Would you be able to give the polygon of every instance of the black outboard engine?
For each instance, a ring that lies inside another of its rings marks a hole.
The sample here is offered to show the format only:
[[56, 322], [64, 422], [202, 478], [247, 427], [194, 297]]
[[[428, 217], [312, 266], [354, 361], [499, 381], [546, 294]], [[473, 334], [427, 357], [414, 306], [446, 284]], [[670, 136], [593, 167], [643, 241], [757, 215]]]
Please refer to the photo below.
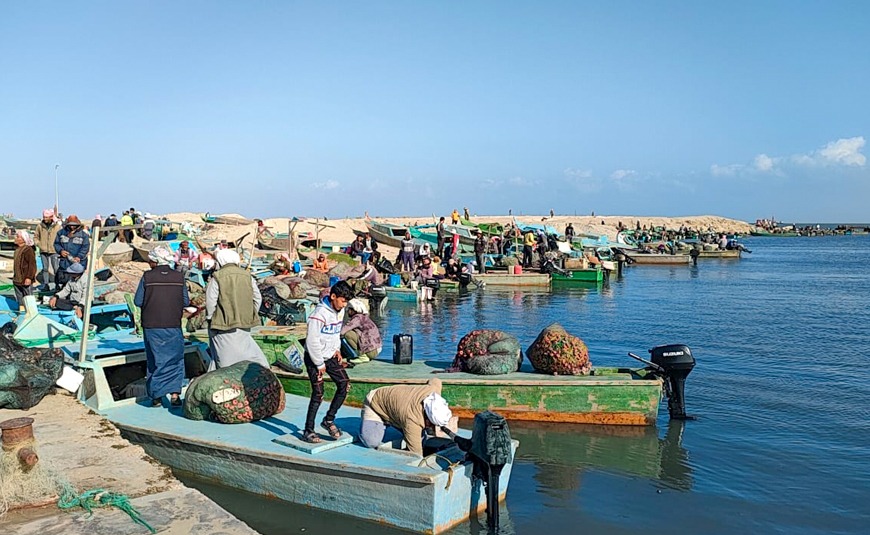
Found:
[[474, 463], [474, 475], [482, 480], [486, 489], [487, 503], [486, 509], [487, 515], [487, 525], [492, 530], [497, 530], [499, 526], [499, 483], [500, 475], [504, 466], [512, 461], [512, 441], [507, 421], [499, 414], [489, 411], [485, 411], [475, 415], [471, 440], [456, 436], [450, 429], [444, 427], [440, 428], [456, 442], [460, 449], [467, 452]]
[[694, 419], [687, 415], [685, 409], [685, 401], [684, 392], [685, 380], [695, 366], [695, 360], [688, 346], [680, 344], [672, 344], [655, 347], [649, 350], [651, 357], [651, 362], [658, 367], [657, 373], [661, 374], [665, 380], [665, 389], [668, 400], [669, 413], [672, 419]]

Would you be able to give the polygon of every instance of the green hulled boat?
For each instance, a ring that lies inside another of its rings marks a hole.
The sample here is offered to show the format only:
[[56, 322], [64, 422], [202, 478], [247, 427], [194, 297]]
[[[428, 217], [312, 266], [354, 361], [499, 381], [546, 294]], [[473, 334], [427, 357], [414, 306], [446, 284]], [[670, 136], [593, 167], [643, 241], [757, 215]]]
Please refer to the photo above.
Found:
[[[624, 368], [597, 368], [591, 376], [555, 376], [535, 373], [527, 362], [521, 371], [504, 375], [484, 376], [465, 373], [441, 373], [451, 364], [444, 361], [416, 361], [408, 365], [398, 365], [386, 360], [378, 359], [347, 370], [352, 384], [346, 403], [360, 407], [368, 392], [378, 387], [400, 384], [423, 384], [433, 377], [439, 377], [443, 383], [442, 394], [449, 402], [454, 413], [461, 417], [472, 417], [480, 411], [493, 410], [507, 418], [517, 420], [616, 425], [651, 425], [655, 423], [662, 391], [661, 379], [648, 376], [644, 370]], [[286, 392], [305, 396], [310, 396], [310, 384], [307, 375], [277, 372]], [[334, 392], [334, 386], [326, 379], [324, 396], [330, 399]]]
[[564, 274], [557, 272], [551, 273], [551, 286], [557, 286], [588, 285], [603, 282], [604, 278], [604, 269], [591, 268], [589, 269], [581, 269], [568, 271]]

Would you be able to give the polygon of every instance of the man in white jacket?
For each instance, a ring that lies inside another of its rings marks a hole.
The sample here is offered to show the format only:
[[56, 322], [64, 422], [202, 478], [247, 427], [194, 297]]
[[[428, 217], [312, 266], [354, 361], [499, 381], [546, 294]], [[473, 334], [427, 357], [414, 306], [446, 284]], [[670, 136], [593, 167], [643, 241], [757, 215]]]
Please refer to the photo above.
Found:
[[341, 329], [343, 321], [343, 311], [349, 300], [353, 298], [353, 289], [346, 281], [339, 281], [330, 290], [329, 296], [323, 298], [309, 318], [307, 324], [306, 348], [304, 362], [312, 388], [312, 392], [307, 413], [305, 427], [301, 438], [307, 442], [316, 443], [322, 441], [314, 429], [317, 412], [322, 402], [324, 390], [323, 383], [323, 373], [328, 374], [336, 387], [336, 392], [330, 404], [328, 411], [320, 425], [328, 431], [331, 438], [336, 439], [341, 436], [341, 430], [335, 425], [334, 420], [347, 395], [349, 387], [349, 378], [341, 363]]

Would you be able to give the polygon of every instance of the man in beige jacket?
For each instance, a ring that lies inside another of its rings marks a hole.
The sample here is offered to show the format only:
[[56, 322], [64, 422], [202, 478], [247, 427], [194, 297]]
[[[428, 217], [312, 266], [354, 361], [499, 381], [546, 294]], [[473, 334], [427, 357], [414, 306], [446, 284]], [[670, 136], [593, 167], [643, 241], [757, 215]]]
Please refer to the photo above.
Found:
[[366, 397], [362, 411], [362, 423], [359, 440], [368, 448], [377, 448], [383, 440], [386, 426], [394, 427], [402, 432], [409, 451], [422, 457], [423, 453], [422, 437], [424, 429], [434, 429], [449, 424], [452, 414], [446, 401], [440, 394], [442, 389], [441, 379], [432, 378], [424, 385], [401, 385], [382, 387], [372, 390]]

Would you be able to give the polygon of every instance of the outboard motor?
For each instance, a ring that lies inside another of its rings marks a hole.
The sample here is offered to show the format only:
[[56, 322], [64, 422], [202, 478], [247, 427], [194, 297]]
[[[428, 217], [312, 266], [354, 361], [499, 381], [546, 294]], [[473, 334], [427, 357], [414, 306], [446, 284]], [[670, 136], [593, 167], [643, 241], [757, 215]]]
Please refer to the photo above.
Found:
[[687, 377], [695, 366], [695, 360], [688, 346], [680, 344], [673, 344], [654, 347], [649, 350], [651, 357], [651, 362], [657, 366], [661, 371], [656, 370], [665, 378], [665, 389], [668, 400], [669, 413], [672, 419], [692, 419], [685, 411], [684, 385]]
[[492, 530], [498, 530], [499, 524], [499, 483], [500, 475], [504, 466], [512, 461], [512, 441], [507, 421], [499, 414], [489, 411], [485, 411], [475, 415], [471, 440], [457, 436], [447, 426], [440, 429], [453, 439], [461, 449], [467, 453], [474, 463], [474, 475], [482, 480], [486, 489], [487, 503], [486, 509], [487, 515], [487, 525]]

